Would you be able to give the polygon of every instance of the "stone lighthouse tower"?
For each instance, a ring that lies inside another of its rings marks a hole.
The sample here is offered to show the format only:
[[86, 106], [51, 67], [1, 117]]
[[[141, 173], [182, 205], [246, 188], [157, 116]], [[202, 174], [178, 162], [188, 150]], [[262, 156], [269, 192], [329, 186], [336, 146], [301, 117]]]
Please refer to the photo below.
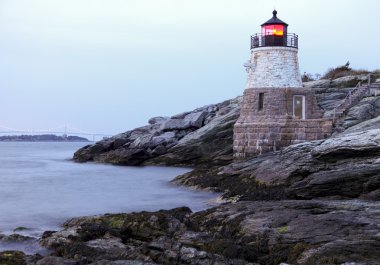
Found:
[[293, 33], [288, 33], [288, 24], [280, 20], [277, 16], [277, 11], [273, 10], [273, 18], [261, 25], [262, 32], [251, 36], [251, 58], [245, 65], [248, 74], [248, 78], [244, 93], [243, 104], [239, 118], [234, 127], [234, 158], [240, 158], [265, 152], [277, 150], [282, 147], [301, 142], [326, 138], [331, 134], [332, 126], [332, 121], [322, 119], [323, 114], [316, 101], [313, 91], [309, 88], [303, 88], [300, 73], [298, 59], [298, 36]]

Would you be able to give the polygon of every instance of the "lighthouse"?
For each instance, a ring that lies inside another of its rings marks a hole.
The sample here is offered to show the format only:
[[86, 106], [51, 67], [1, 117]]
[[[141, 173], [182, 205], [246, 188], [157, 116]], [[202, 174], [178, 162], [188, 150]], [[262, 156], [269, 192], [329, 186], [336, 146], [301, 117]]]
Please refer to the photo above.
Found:
[[322, 119], [323, 113], [318, 105], [313, 91], [309, 88], [304, 88], [302, 84], [298, 59], [298, 35], [294, 33], [288, 33], [288, 24], [278, 18], [274, 9], [272, 18], [261, 25], [261, 32], [251, 36], [251, 57], [244, 65], [248, 76], [243, 98], [243, 103], [239, 118], [234, 126], [234, 141], [233, 146], [235, 158], [243, 158], [248, 156], [261, 154], [265, 152], [275, 151], [289, 145], [314, 140], [322, 139], [331, 135], [333, 121]]

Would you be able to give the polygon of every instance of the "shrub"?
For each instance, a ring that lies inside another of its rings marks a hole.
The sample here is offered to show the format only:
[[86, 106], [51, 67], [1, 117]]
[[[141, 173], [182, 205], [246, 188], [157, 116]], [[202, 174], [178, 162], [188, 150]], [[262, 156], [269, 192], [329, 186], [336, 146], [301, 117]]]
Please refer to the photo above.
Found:
[[346, 76], [355, 75], [369, 74], [370, 72], [366, 70], [362, 69], [351, 69], [353, 68], [349, 67], [349, 63], [348, 61], [345, 65], [336, 67], [337, 68], [332, 68], [328, 69], [326, 73], [322, 76], [322, 79], [334, 79]]
[[380, 69], [377, 69], [375, 70], [371, 73], [373, 75], [373, 79], [371, 78], [374, 82], [375, 80], [380, 78]]
[[312, 77], [314, 76], [310, 73], [307, 73], [305, 71], [301, 78], [302, 80], [302, 82], [307, 82], [316, 80]]

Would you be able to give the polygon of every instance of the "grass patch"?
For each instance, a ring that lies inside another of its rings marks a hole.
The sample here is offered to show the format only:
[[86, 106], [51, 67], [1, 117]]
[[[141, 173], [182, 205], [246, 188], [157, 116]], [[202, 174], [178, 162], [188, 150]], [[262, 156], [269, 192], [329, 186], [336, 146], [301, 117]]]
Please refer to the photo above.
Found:
[[123, 225], [124, 222], [121, 220], [111, 220], [113, 221], [109, 222], [109, 226], [112, 228], [115, 228], [120, 229]]
[[283, 234], [287, 232], [289, 228], [288, 226], [283, 226], [279, 228], [278, 227], [277, 231], [282, 234]]
[[367, 70], [361, 69], [353, 69], [349, 67], [349, 63], [348, 65], [346, 64], [347, 65], [340, 66], [333, 68], [328, 69], [326, 73], [322, 76], [322, 79], [334, 79], [346, 76], [359, 75], [363, 75], [371, 73]]

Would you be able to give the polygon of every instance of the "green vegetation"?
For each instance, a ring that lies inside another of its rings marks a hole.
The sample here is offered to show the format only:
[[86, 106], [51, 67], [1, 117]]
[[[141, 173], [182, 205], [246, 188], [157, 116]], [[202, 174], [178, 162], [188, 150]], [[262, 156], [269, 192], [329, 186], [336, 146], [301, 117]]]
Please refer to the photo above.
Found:
[[278, 228], [277, 231], [282, 234], [286, 233], [288, 231], [289, 227], [288, 226], [285, 226]]
[[311, 248], [312, 248], [312, 246], [307, 244], [308, 243], [302, 242], [298, 242], [300, 243], [296, 243], [290, 250], [290, 252], [288, 256], [288, 260], [293, 263], [295, 263], [301, 254], [305, 251]]
[[304, 82], [315, 81], [315, 80], [320, 78], [320, 75], [318, 74], [316, 74], [314, 78], [313, 74], [309, 73], [307, 73], [305, 72], [302, 76], [301, 78], [303, 83]]
[[368, 70], [358, 69], [351, 69], [353, 68], [349, 67], [349, 63], [348, 61], [345, 65], [332, 68], [328, 69], [326, 73], [322, 76], [322, 79], [334, 79], [346, 76], [355, 75], [369, 74], [370, 73]]
[[19, 251], [6, 251], [1, 253], [0, 254], [0, 265], [25, 265], [26, 263], [24, 258], [25, 256], [25, 254]]
[[371, 74], [371, 80], [373, 83], [376, 79], [380, 78], [380, 69], [379, 69], [372, 71], [373, 72], [363, 69], [354, 69], [350, 67], [350, 63], [348, 61], [345, 65], [329, 68], [323, 75], [317, 74], [313, 74], [305, 72], [304, 73], [301, 78], [303, 82], [316, 81], [314, 80], [325, 79], [329, 79], [331, 80], [346, 76], [350, 76], [361, 75]]
[[124, 220], [122, 219], [114, 218], [109, 219], [111, 220], [107, 220], [107, 223], [109, 227], [114, 229], [118, 229], [122, 228], [123, 224], [124, 224]]
[[100, 218], [99, 221], [106, 225], [108, 227], [112, 229], [121, 229], [123, 226], [125, 221], [126, 215], [124, 214], [108, 214], [110, 215], [106, 215]]

